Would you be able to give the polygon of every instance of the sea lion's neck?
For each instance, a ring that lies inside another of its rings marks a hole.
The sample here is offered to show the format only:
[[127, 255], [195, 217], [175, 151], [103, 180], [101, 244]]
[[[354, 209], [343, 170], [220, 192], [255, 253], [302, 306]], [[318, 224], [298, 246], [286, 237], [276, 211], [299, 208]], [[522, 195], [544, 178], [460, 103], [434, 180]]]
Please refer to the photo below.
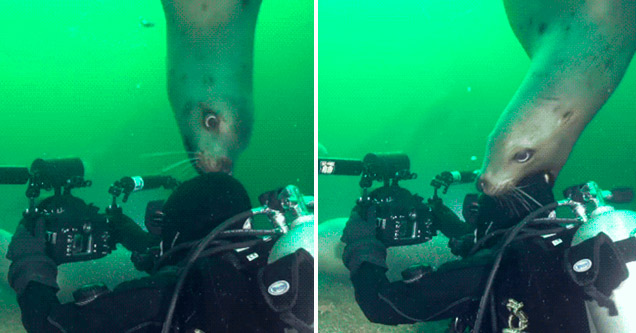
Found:
[[[251, 1], [233, 0], [220, 1], [200, 0], [189, 2], [169, 0], [163, 0], [167, 23], [167, 55], [169, 87], [179, 84], [189, 86], [185, 89], [169, 90], [173, 94], [184, 90], [195, 96], [230, 96], [234, 99], [251, 99], [253, 87], [252, 79], [255, 27], [260, 1], [256, 0]], [[176, 111], [182, 103], [181, 98], [189, 97], [172, 95], [170, 100], [179, 104], [175, 109]], [[188, 16], [187, 22], [182, 18]]]
[[234, 161], [248, 145], [251, 135], [253, 123], [252, 72], [255, 27], [261, 0], [162, 0], [167, 26], [167, 59], [168, 75], [167, 82], [169, 99], [182, 135], [183, 141], [190, 158], [196, 161], [195, 167], [199, 172], [222, 171], [231, 171]]
[[[514, 98], [510, 103], [511, 108], [532, 99], [560, 100], [568, 102], [570, 108], [594, 115], [613, 93], [620, 82], [636, 50], [635, 8], [633, 0], [629, 4], [613, 1], [605, 6], [599, 5], [609, 1], [590, 1], [579, 5], [578, 10], [569, 9], [548, 15], [540, 12], [552, 10], [552, 8], [540, 8], [532, 18], [526, 18], [525, 24], [519, 19], [511, 20], [511, 26], [522, 42], [532, 61], [530, 69]], [[588, 7], [594, 6], [593, 14]], [[524, 43], [521, 37], [528, 38]]]
[[511, 189], [522, 178], [533, 173], [546, 171], [556, 177], [566, 161], [581, 132], [616, 89], [628, 67], [636, 49], [636, 0], [562, 0], [539, 0], [535, 1], [507, 0], [505, 4], [511, 27], [531, 59], [531, 65], [521, 85], [501, 116], [489, 139], [480, 181], [486, 194], [499, 195]]

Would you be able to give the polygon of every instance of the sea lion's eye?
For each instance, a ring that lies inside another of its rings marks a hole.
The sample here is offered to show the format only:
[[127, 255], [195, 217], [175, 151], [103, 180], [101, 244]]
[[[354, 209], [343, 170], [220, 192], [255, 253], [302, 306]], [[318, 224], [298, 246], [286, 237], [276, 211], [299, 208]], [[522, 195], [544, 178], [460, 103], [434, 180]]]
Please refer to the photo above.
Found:
[[526, 162], [533, 156], [534, 152], [533, 150], [529, 149], [525, 149], [515, 154], [513, 158], [516, 162], [520, 163], [524, 163]]
[[217, 129], [219, 125], [219, 120], [216, 114], [214, 113], [209, 113], [205, 115], [204, 123], [207, 129]]

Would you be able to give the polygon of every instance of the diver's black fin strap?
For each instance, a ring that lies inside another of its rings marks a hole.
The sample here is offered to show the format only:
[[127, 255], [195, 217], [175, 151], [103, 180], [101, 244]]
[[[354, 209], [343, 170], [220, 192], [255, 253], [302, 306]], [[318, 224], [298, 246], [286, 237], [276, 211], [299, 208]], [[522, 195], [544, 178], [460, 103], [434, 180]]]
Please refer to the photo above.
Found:
[[582, 288], [583, 292], [590, 298], [595, 300], [601, 306], [608, 308], [610, 316], [614, 316], [618, 314], [615, 304], [610, 298], [612, 293], [629, 275], [626, 265], [626, 261], [621, 250], [606, 234], [601, 232], [596, 236], [566, 250], [564, 254], [566, 261], [564, 259], [565, 269], [575, 284]]
[[268, 306], [279, 315], [282, 321], [301, 332], [313, 332], [311, 326], [314, 320], [313, 315], [313, 286], [314, 282], [313, 257], [305, 250], [301, 248], [295, 252], [281, 258], [259, 270], [258, 275], [258, 282], [260, 290]]

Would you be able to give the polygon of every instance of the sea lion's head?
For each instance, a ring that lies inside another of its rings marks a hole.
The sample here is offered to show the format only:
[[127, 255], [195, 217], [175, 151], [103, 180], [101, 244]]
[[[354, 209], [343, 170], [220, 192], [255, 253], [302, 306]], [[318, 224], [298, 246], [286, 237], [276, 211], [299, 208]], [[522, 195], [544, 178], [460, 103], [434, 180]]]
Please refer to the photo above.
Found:
[[566, 161], [572, 149], [584, 126], [580, 120], [576, 111], [570, 109], [565, 111], [555, 105], [543, 105], [527, 112], [512, 112], [508, 111], [503, 114], [489, 137], [483, 164], [476, 186], [486, 195], [497, 197], [509, 194], [515, 190], [521, 180], [528, 176], [542, 173], [549, 182], [553, 183]]
[[253, 109], [251, 101], [225, 98], [213, 101], [193, 103], [187, 103], [183, 109], [183, 114], [177, 117], [184, 144], [192, 164], [198, 173], [219, 172], [231, 173], [236, 160], [248, 145], [251, 135], [253, 123]]

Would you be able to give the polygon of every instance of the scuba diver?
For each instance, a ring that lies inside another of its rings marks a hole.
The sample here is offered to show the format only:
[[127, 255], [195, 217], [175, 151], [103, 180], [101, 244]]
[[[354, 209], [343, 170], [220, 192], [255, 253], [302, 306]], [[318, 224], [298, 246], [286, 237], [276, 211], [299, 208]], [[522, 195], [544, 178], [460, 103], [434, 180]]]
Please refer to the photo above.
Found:
[[[449, 332], [590, 332], [584, 301], [593, 300], [608, 310], [610, 315], [616, 310], [610, 298], [613, 290], [627, 278], [626, 262], [635, 260], [633, 247], [630, 251], [622, 242], [614, 242], [602, 233], [575, 246], [570, 246], [577, 227], [546, 222], [534, 224], [526, 223], [537, 217], [547, 217], [548, 210], [556, 207], [550, 180], [541, 174], [524, 179], [519, 185], [528, 200], [516, 201], [492, 198], [482, 194], [473, 206], [465, 204], [464, 216], [468, 222], [463, 222], [438, 199], [429, 202], [434, 219], [434, 227], [450, 238], [449, 245], [453, 253], [463, 258], [443, 264], [435, 270], [425, 265], [413, 266], [402, 273], [403, 280], [390, 282], [386, 276], [386, 245], [376, 238], [375, 212], [359, 203], [353, 210], [341, 239], [346, 245], [343, 255], [343, 262], [350, 271], [356, 300], [369, 321], [389, 325], [452, 319]], [[594, 265], [584, 267], [578, 264], [586, 260]]]
[[[206, 173], [183, 183], [169, 197], [158, 215], [158, 235], [147, 234], [129, 218], [113, 219], [111, 242], [121, 243], [130, 250], [141, 254], [158, 247], [159, 255], [152, 265], [145, 267], [152, 275], [137, 280], [122, 282], [111, 291], [102, 285], [91, 285], [74, 292], [75, 302], [61, 304], [56, 295], [59, 287], [56, 280], [57, 264], [46, 253], [44, 218], [36, 219], [32, 234], [25, 225], [24, 220], [19, 225], [8, 248], [7, 258], [12, 261], [8, 275], [9, 284], [16, 292], [22, 314], [22, 322], [28, 332], [283, 332], [290, 327], [305, 333], [313, 322], [313, 257], [302, 248], [268, 264], [269, 252], [277, 239], [238, 233], [230, 238], [215, 239], [218, 248], [207, 249], [195, 260], [189, 255], [196, 244], [223, 222], [252, 209], [246, 189], [235, 179], [224, 173]], [[69, 195], [57, 196], [44, 200], [37, 207], [56, 215], [58, 219], [86, 219], [97, 213], [97, 208]], [[285, 285], [271, 292], [273, 284], [266, 283], [281, 276], [291, 275]], [[270, 285], [270, 294], [282, 295], [283, 300], [270, 297], [267, 288]], [[250, 222], [248, 214], [240, 215], [245, 224]], [[192, 264], [188, 275], [183, 275], [184, 267]]]

